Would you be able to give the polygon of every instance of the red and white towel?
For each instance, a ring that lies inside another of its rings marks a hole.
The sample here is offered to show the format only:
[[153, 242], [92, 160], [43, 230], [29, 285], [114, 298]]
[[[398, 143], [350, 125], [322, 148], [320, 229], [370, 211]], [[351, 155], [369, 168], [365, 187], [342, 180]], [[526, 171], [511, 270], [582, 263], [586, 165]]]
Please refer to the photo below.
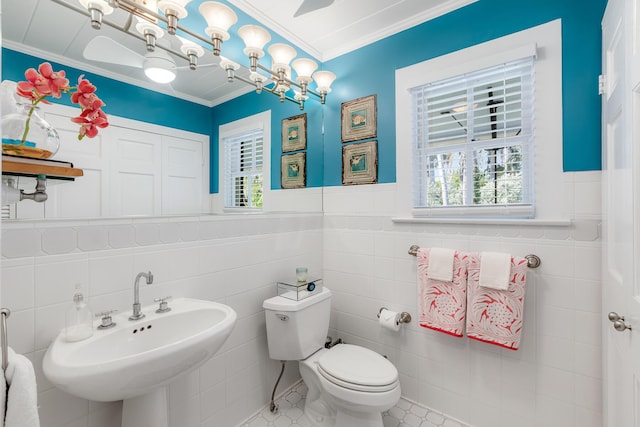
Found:
[[523, 318], [523, 310], [527, 264], [527, 259], [518, 257], [511, 257], [511, 264], [508, 288], [503, 290], [480, 286], [481, 253], [469, 254], [468, 263], [466, 333], [467, 337], [514, 350], [519, 348]]
[[[433, 279], [429, 274], [429, 267], [431, 248], [420, 248], [417, 253], [417, 263], [419, 310], [419, 326], [443, 332], [458, 337], [463, 335], [465, 321], [467, 282], [467, 254], [457, 251], [453, 251], [452, 274], [452, 279], [448, 281]], [[437, 254], [442, 258], [442, 252]], [[436, 269], [431, 268], [432, 272]]]

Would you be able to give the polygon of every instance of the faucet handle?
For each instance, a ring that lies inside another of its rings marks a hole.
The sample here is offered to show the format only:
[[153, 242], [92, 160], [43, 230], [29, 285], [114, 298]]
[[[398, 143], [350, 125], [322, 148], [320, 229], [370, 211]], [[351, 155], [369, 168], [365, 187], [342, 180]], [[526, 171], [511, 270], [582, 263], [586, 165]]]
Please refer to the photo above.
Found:
[[172, 297], [170, 296], [165, 296], [167, 297], [163, 297], [154, 299], [154, 302], [160, 302], [159, 307], [156, 311], [156, 313], [164, 313], [170, 311], [171, 311], [171, 309], [168, 305], [168, 300], [172, 299]]
[[115, 326], [116, 324], [117, 323], [113, 322], [111, 314], [117, 312], [116, 308], [115, 309], [107, 310], [96, 314], [95, 316], [96, 318], [101, 317], [101, 323], [98, 327], [98, 329], [107, 329]]

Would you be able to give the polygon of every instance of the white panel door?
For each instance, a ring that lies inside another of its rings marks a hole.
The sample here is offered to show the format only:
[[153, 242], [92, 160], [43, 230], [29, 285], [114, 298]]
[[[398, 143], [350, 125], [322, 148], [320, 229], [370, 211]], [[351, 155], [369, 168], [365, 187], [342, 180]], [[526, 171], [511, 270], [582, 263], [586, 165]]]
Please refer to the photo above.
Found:
[[[637, 123], [640, 116], [640, 98], [631, 71], [632, 58], [635, 54], [635, 10], [638, 0], [616, 0], [608, 3], [603, 22], [603, 73], [605, 81], [603, 99], [603, 293], [604, 424], [610, 427], [640, 427], [640, 286], [637, 261], [639, 238], [637, 221], [640, 203], [639, 157], [640, 137], [640, 128]], [[616, 320], [616, 315], [625, 318], [613, 323], [608, 319]]]
[[110, 136], [109, 146], [111, 198], [110, 206], [111, 215], [118, 216], [149, 215], [161, 215], [161, 207], [162, 141], [160, 135], [124, 128], [114, 128]]
[[203, 143], [199, 141], [164, 136], [162, 137], [163, 145], [163, 214], [198, 214], [202, 212], [203, 160]]

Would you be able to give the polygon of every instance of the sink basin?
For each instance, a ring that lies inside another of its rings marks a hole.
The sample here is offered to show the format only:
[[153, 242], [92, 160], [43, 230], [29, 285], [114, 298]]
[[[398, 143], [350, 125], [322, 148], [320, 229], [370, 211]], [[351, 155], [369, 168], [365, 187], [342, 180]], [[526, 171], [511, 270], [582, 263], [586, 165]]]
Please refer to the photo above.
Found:
[[236, 322], [236, 313], [231, 307], [215, 302], [194, 299], [181, 298], [171, 301], [171, 312], [155, 313], [157, 305], [143, 307], [142, 312], [146, 314], [145, 318], [135, 321], [128, 320], [129, 310], [114, 317], [117, 326], [103, 330], [95, 330], [91, 338], [77, 342], [66, 342], [63, 331], [49, 347], [43, 362], [44, 375], [54, 384], [61, 389], [76, 396], [97, 401], [111, 401], [134, 398], [148, 393], [169, 383], [178, 376], [200, 366], [218, 350], [230, 334]]

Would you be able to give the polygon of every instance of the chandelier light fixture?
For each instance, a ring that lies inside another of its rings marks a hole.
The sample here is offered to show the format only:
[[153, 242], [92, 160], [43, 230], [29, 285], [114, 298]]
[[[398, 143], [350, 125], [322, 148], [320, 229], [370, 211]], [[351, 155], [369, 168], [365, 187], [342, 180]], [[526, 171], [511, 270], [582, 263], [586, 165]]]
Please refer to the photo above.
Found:
[[[298, 52], [292, 47], [283, 43], [275, 43], [268, 46], [267, 50], [272, 61], [268, 68], [259, 62], [265, 55], [264, 47], [272, 40], [268, 30], [256, 25], [245, 25], [239, 28], [238, 33], [245, 46], [243, 53], [248, 59], [248, 66], [242, 65], [235, 60], [222, 56], [222, 43], [230, 38], [229, 30], [237, 21], [237, 15], [229, 6], [215, 1], [205, 1], [197, 8], [208, 24], [202, 31], [207, 37], [181, 25], [179, 21], [187, 16], [186, 5], [192, 0], [78, 0], [86, 11], [74, 7], [62, 0], [52, 1], [90, 16], [92, 28], [100, 29], [103, 23], [145, 41], [149, 59], [156, 73], [164, 76], [163, 83], [173, 80], [177, 66], [170, 53], [187, 61], [191, 70], [197, 69], [198, 59], [205, 54], [205, 50], [201, 44], [210, 46], [213, 55], [220, 57], [220, 66], [226, 73], [228, 81], [232, 82], [236, 80], [254, 86], [257, 93], [265, 91], [279, 97], [281, 102], [288, 101], [295, 102], [304, 110], [304, 102], [311, 96], [318, 98], [321, 103], [325, 103], [326, 95], [331, 92], [331, 85], [336, 77], [334, 73], [324, 70], [316, 71], [319, 64], [308, 58], [296, 58]], [[117, 25], [102, 18], [112, 13], [116, 9], [122, 9], [138, 20], [135, 27], [140, 37]], [[159, 44], [164, 52], [151, 55], [156, 49], [156, 41], [166, 34], [177, 37], [180, 42], [180, 52]], [[250, 72], [248, 78], [238, 75], [236, 71], [242, 68]], [[309, 85], [315, 81], [316, 87], [314, 91]]]

